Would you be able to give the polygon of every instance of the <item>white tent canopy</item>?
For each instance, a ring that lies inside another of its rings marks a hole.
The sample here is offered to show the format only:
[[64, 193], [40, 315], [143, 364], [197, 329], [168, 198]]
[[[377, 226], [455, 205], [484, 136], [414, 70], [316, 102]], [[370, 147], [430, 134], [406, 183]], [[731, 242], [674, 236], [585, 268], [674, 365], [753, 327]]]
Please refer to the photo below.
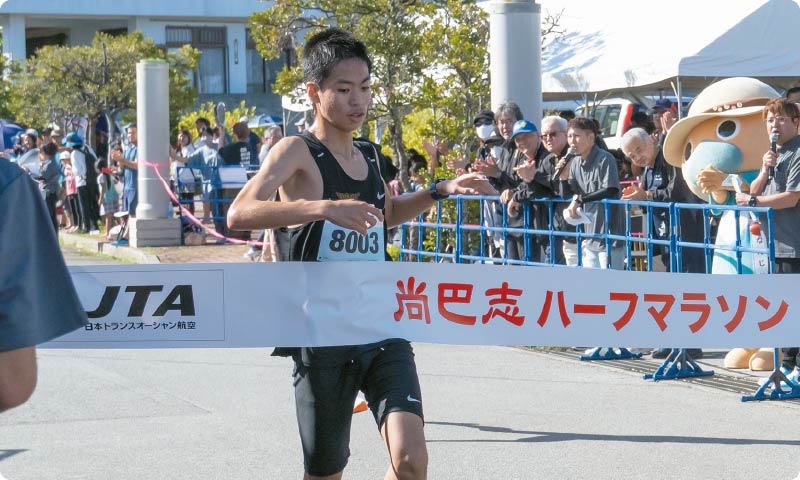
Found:
[[796, 31], [800, 21], [800, 0], [673, 0], [668, 2], [609, 0], [541, 0], [542, 15], [563, 13], [558, 26], [564, 33], [546, 44], [542, 57], [542, 90], [546, 99], [573, 98], [584, 92], [598, 92], [669, 89], [675, 79], [680, 78], [685, 87], [700, 89], [720, 77], [743, 76], [758, 77], [775, 86], [785, 87], [793, 84], [800, 75], [800, 53]]

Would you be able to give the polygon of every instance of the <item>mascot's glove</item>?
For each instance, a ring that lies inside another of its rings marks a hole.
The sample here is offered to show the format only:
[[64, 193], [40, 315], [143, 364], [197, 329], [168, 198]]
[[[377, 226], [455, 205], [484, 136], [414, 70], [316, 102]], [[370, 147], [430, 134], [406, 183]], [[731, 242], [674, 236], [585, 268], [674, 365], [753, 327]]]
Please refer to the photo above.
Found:
[[[727, 190], [734, 191], [734, 187], [731, 185], [722, 186], [723, 182], [728, 176], [728, 174], [719, 170], [712, 166], [708, 166], [699, 172], [696, 179], [697, 185], [706, 193], [713, 193], [722, 190]], [[742, 191], [749, 191], [749, 184], [742, 179]]]

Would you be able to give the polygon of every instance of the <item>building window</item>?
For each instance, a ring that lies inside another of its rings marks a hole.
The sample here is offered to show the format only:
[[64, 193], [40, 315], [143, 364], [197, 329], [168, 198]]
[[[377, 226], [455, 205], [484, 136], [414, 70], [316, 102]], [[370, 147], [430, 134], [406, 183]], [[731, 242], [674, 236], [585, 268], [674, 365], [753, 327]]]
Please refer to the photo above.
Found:
[[176, 50], [187, 43], [200, 51], [201, 55], [198, 67], [190, 79], [192, 86], [197, 88], [199, 94], [216, 94], [227, 93], [227, 65], [226, 31], [225, 27], [201, 27], [179, 26], [167, 26], [166, 31], [166, 46], [168, 50]]
[[272, 88], [278, 73], [284, 68], [286, 61], [283, 57], [269, 60], [265, 60], [258, 51], [250, 30], [246, 29], [246, 36], [247, 81], [247, 93], [272, 93]]

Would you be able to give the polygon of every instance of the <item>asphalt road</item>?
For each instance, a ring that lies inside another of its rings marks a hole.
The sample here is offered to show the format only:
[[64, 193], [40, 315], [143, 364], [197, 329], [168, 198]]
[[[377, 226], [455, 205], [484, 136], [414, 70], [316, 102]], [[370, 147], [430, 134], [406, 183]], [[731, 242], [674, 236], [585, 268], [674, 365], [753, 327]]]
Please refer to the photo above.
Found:
[[[800, 435], [796, 426], [800, 405], [789, 402], [741, 402], [736, 394], [683, 382], [642, 380], [639, 374], [539, 352], [503, 347], [450, 346], [415, 344], [425, 407], [430, 479], [798, 479]], [[286, 479], [302, 477], [302, 459], [294, 415], [289, 360], [270, 357], [266, 349], [188, 350], [39, 350], [40, 384], [31, 402], [0, 416], [0, 480], [120, 479]], [[350, 461], [344, 478], [363, 479], [382, 478], [389, 461], [370, 413], [354, 417]], [[70, 263], [95, 261], [70, 257]]]

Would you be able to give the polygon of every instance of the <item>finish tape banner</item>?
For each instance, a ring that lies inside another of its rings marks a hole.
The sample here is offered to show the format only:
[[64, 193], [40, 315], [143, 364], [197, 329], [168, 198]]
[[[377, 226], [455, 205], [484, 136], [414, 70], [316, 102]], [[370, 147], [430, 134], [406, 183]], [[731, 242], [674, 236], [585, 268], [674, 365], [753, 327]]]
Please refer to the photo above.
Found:
[[800, 345], [800, 324], [798, 320], [800, 275], [706, 275], [542, 267], [376, 262], [288, 262], [284, 263], [135, 265], [70, 267], [70, 271], [91, 323], [42, 347], [47, 348], [132, 348], [320, 346], [362, 344], [389, 338], [402, 338], [417, 342], [457, 344], [551, 346], [699, 347], [715, 348]]

